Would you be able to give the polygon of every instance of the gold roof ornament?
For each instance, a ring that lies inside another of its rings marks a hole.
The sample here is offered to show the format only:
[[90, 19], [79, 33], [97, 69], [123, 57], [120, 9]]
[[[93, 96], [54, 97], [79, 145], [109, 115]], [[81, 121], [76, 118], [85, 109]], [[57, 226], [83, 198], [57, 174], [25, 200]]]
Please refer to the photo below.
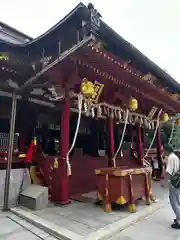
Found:
[[84, 96], [88, 97], [92, 102], [97, 102], [104, 87], [104, 84], [102, 84], [97, 81], [94, 82], [94, 83], [86, 78], [84, 78], [81, 84], [81, 92], [82, 92]]
[[94, 93], [91, 97], [91, 100], [95, 102], [98, 102], [100, 96], [104, 87], [104, 84], [102, 84], [97, 81], [95, 81], [94, 84]]
[[81, 84], [81, 91], [84, 96], [89, 97], [89, 98], [93, 96], [95, 92], [94, 88], [94, 84], [86, 78], [84, 78]]

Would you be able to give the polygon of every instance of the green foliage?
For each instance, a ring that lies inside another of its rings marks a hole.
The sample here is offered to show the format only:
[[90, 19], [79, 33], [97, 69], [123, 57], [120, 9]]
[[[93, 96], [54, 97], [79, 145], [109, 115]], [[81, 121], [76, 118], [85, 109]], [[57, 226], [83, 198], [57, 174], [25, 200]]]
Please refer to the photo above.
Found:
[[[174, 150], [175, 149], [180, 149], [180, 127], [175, 125], [174, 128], [173, 134], [170, 144], [171, 142], [171, 144]], [[171, 135], [172, 127], [172, 123], [166, 123], [162, 125], [162, 135], [165, 135], [163, 136], [162, 136], [162, 142], [165, 144], [169, 142], [169, 139]], [[164, 138], [165, 141], [163, 141]]]
[[161, 129], [161, 140], [163, 144], [168, 144], [169, 140], [171, 136], [172, 128], [172, 124], [168, 122], [169, 123], [166, 123], [162, 124]]
[[[146, 131], [147, 141], [147, 149], [149, 147], [152, 141], [154, 134], [154, 130], [147, 129], [149, 130]], [[152, 147], [153, 149], [155, 146], [155, 141]]]
[[[163, 145], [168, 144], [171, 136], [172, 128], [172, 123], [168, 122], [169, 123], [164, 123], [161, 127], [161, 140]], [[179, 127], [175, 125], [172, 138], [170, 143], [174, 149], [180, 149], [180, 127]], [[154, 135], [154, 131], [156, 130], [147, 130], [146, 133], [147, 139], [147, 143], [148, 147], [150, 145]], [[156, 146], [156, 141], [154, 141], [154, 143], [152, 147], [155, 148]]]
[[[163, 128], [161, 128], [161, 140], [163, 144], [163, 145], [168, 143], [169, 138], [171, 133], [171, 130], [168, 125], [166, 128], [166, 126]], [[155, 130], [152, 130], [148, 129], [147, 131], [146, 129], [147, 143], [147, 147], [150, 146], [151, 143], [153, 139]], [[153, 144], [152, 148], [156, 148], [156, 139]]]
[[175, 126], [174, 134], [172, 140], [171, 141], [171, 145], [172, 145], [174, 149], [180, 149], [180, 127], [179, 126]]

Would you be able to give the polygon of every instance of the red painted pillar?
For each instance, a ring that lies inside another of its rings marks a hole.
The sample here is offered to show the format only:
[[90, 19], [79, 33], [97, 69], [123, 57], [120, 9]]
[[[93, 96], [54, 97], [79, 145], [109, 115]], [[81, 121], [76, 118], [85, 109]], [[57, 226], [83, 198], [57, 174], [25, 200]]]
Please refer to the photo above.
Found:
[[111, 117], [108, 121], [110, 122], [108, 122], [109, 136], [109, 152], [108, 156], [109, 154], [108, 158], [109, 156], [108, 163], [108, 167], [112, 167], [113, 165], [113, 159], [112, 161], [114, 154], [115, 151], [114, 146], [114, 123], [112, 118]]
[[143, 148], [142, 137], [142, 133], [140, 123], [136, 125], [137, 130], [136, 141], [136, 147], [138, 159], [142, 165], [143, 152]]
[[18, 131], [20, 135], [19, 136], [19, 150], [20, 152], [24, 152], [25, 150], [25, 140], [27, 137], [28, 129], [29, 123], [28, 125], [29, 115], [28, 113], [32, 111], [27, 111], [28, 105], [28, 104], [24, 98], [20, 104], [21, 104], [19, 110], [17, 117], [18, 121]]
[[161, 158], [162, 153], [162, 149], [161, 136], [161, 129], [162, 128], [158, 127], [156, 137], [156, 143], [157, 155], [158, 165], [159, 171], [158, 175], [160, 175], [156, 177], [159, 177], [161, 175], [162, 171], [162, 166], [163, 168], [162, 163], [162, 156]]
[[60, 204], [64, 205], [70, 203], [69, 196], [69, 178], [67, 174], [66, 157], [66, 155], [69, 149], [69, 134], [70, 114], [70, 108], [69, 101], [66, 99], [64, 103], [63, 109], [61, 115], [61, 120], [60, 133], [61, 131], [60, 138], [60, 151], [58, 168], [54, 168], [53, 178], [52, 185], [52, 200]]

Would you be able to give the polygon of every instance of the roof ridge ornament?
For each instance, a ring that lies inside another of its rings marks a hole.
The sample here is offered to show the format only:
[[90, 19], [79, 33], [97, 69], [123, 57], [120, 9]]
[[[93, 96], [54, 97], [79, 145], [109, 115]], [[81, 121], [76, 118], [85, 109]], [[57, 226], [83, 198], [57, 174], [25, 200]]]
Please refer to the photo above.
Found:
[[100, 13], [95, 9], [93, 4], [91, 3], [89, 3], [87, 7], [89, 11], [89, 19], [86, 21], [83, 20], [82, 23], [81, 30], [81, 34], [83, 38], [87, 36], [90, 36], [91, 34], [95, 36], [99, 35], [100, 24], [101, 24], [100, 18], [102, 17]]

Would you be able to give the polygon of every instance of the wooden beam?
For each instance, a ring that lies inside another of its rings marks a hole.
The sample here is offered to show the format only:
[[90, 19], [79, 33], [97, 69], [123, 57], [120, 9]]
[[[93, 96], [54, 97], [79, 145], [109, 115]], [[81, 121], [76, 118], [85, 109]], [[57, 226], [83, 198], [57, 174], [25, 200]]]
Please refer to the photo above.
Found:
[[76, 52], [77, 50], [85, 45], [86, 45], [91, 41], [95, 39], [93, 38], [95, 37], [91, 36], [86, 38], [85, 39], [76, 45], [72, 47], [69, 51], [64, 51], [56, 60], [49, 64], [40, 71], [34, 76], [33, 76], [26, 81], [23, 85], [19, 87], [18, 92], [21, 92], [30, 85], [34, 83], [42, 76], [51, 69], [56, 66], [61, 62], [66, 59], [72, 54]]

